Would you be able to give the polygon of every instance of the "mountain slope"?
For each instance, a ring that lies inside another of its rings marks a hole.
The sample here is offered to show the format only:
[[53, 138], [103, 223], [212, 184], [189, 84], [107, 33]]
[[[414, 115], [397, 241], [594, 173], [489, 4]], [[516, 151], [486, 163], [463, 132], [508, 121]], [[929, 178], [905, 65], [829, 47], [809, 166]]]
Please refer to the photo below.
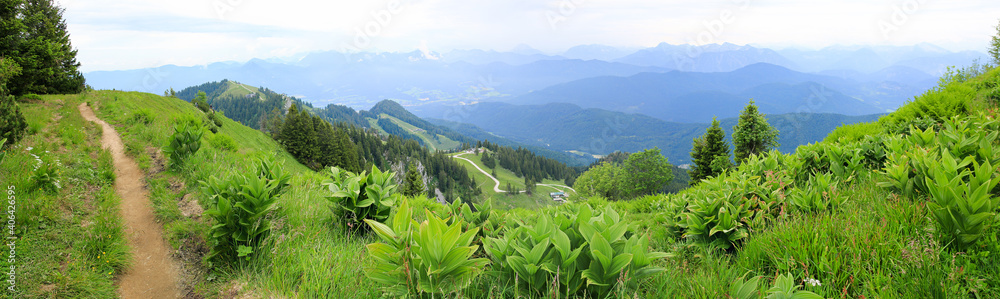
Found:
[[[709, 123], [684, 123], [668, 122], [640, 114], [630, 114], [599, 109], [585, 109], [572, 104], [516, 105], [492, 102], [474, 104], [464, 109], [466, 116], [460, 120], [469, 126], [456, 126], [471, 132], [481, 128], [481, 133], [559, 151], [591, 155], [605, 155], [615, 151], [635, 152], [658, 146], [674, 165], [684, 164], [690, 161], [691, 141], [704, 133]], [[779, 140], [782, 152], [791, 152], [799, 145], [820, 141], [837, 126], [877, 119], [878, 115], [855, 116], [815, 113], [795, 114], [768, 114], [769, 122], [780, 130]], [[737, 118], [719, 119], [725, 132], [730, 135]], [[455, 124], [454, 120], [435, 120], [430, 121], [440, 124]]]

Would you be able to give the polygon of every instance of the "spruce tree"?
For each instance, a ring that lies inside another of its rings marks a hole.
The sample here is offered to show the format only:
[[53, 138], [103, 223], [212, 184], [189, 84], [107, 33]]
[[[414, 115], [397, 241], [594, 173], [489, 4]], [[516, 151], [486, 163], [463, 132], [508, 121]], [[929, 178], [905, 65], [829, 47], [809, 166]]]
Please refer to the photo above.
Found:
[[761, 154], [779, 146], [778, 141], [778, 130], [772, 127], [767, 121], [766, 117], [759, 112], [752, 98], [741, 114], [737, 124], [733, 128], [733, 132], [734, 154], [737, 164], [741, 163], [752, 154]]
[[691, 155], [693, 164], [689, 174], [691, 178], [692, 185], [704, 179], [716, 176], [720, 173], [722, 169], [714, 169], [711, 164], [718, 159], [729, 160], [730, 156], [729, 149], [729, 144], [724, 140], [725, 136], [725, 132], [721, 128], [717, 119], [713, 118], [713, 122], [704, 135], [694, 139]]
[[424, 192], [424, 186], [422, 177], [418, 171], [416, 166], [411, 162], [407, 167], [408, 169], [406, 174], [404, 183], [403, 190], [404, 195], [411, 197], [417, 196]]
[[[78, 69], [80, 65], [76, 60], [77, 51], [72, 48], [68, 31], [63, 15], [63, 9], [56, 6], [52, 0], [1, 0], [0, 10], [7, 10], [12, 4], [22, 24], [20, 33], [14, 37], [7, 36], [7, 31], [19, 26], [13, 22], [4, 22], [0, 31], [4, 31], [5, 46], [0, 46], [0, 56], [12, 56], [22, 69], [21, 74], [13, 79], [8, 87], [13, 95], [20, 95], [28, 93], [49, 94], [81, 93], [85, 85], [85, 79]], [[7, 52], [12, 48], [14, 52]], [[1, 15], [8, 12], [0, 12]]]
[[17, 74], [18, 70], [17, 65], [9, 59], [0, 57], [0, 139], [6, 139], [6, 145], [0, 146], [0, 150], [17, 143], [24, 136], [27, 125], [26, 121], [17, 104], [13, 96], [9, 95], [5, 87], [7, 79]]

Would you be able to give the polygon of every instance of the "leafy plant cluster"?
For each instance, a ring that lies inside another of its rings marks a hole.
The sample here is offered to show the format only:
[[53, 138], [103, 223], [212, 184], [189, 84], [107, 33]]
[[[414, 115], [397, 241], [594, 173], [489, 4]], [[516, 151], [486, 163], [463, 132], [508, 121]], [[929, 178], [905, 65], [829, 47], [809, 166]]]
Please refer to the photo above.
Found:
[[364, 219], [373, 220], [379, 222], [385, 222], [389, 217], [393, 207], [401, 196], [395, 192], [398, 187], [394, 181], [395, 173], [389, 171], [383, 172], [373, 166], [370, 173], [363, 171], [359, 173], [350, 172], [333, 166], [330, 173], [331, 181], [324, 184], [331, 193], [327, 198], [332, 204], [334, 214], [341, 224], [353, 231], [366, 230], [368, 226], [363, 225]]
[[997, 209], [1000, 205], [1000, 199], [996, 198], [998, 177], [996, 165], [1000, 165], [1000, 152], [997, 147], [1000, 125], [997, 121], [971, 117], [964, 118], [954, 117], [944, 122], [939, 133], [930, 127], [925, 130], [911, 128], [910, 136], [889, 142], [888, 161], [882, 173], [883, 177], [878, 186], [891, 189], [908, 198], [921, 198], [929, 196], [931, 201], [928, 205], [939, 227], [943, 243], [950, 244], [959, 249], [964, 249], [980, 238], [985, 230], [993, 225]]
[[187, 121], [182, 121], [174, 126], [174, 132], [171, 136], [167, 145], [163, 150], [170, 157], [171, 167], [177, 169], [183, 166], [185, 161], [191, 156], [198, 152], [201, 146], [201, 139], [204, 133], [198, 124], [193, 125]]
[[[778, 299], [822, 299], [823, 297], [809, 291], [798, 290], [802, 287], [795, 283], [794, 278], [789, 274], [784, 274], [776, 276], [771, 287], [765, 290], [760, 290], [760, 276], [753, 277], [747, 280], [741, 278], [731, 284], [730, 288], [729, 297], [736, 299], [755, 299], [759, 298]], [[818, 284], [818, 282], [810, 280], [811, 283]]]
[[278, 197], [287, 187], [290, 176], [274, 161], [266, 159], [255, 161], [253, 171], [248, 174], [234, 173], [227, 180], [212, 176], [206, 181], [200, 182], [203, 194], [208, 198], [209, 209], [204, 212], [215, 221], [209, 232], [212, 248], [207, 257], [208, 259], [226, 262], [239, 258], [250, 259], [254, 251], [271, 231], [271, 221], [276, 217], [272, 214], [277, 208], [276, 204]]
[[383, 243], [374, 243], [367, 245], [370, 254], [375, 261], [375, 266], [366, 269], [366, 275], [374, 281], [388, 286], [385, 291], [394, 296], [409, 295], [457, 293], [463, 291], [475, 278], [483, 273], [483, 269], [491, 262], [486, 258], [473, 258], [480, 247], [472, 244], [479, 231], [478, 227], [463, 230], [464, 222], [456, 217], [440, 218], [435, 214], [425, 210], [427, 220], [419, 223], [415, 221], [408, 200], [404, 199], [391, 223], [387, 225], [370, 219], [363, 220], [382, 239]]
[[509, 228], [500, 238], [486, 238], [485, 248], [494, 265], [493, 274], [503, 281], [512, 283], [530, 295], [549, 295], [556, 297], [585, 293], [597, 297], [603, 297], [620, 288], [635, 289], [641, 280], [663, 270], [651, 265], [654, 260], [667, 257], [666, 253], [648, 251], [648, 240], [644, 235], [630, 233], [631, 223], [625, 220], [613, 209], [607, 206], [603, 212], [596, 212], [588, 205], [565, 207], [552, 213], [541, 214], [533, 225], [515, 218], [517, 225]]

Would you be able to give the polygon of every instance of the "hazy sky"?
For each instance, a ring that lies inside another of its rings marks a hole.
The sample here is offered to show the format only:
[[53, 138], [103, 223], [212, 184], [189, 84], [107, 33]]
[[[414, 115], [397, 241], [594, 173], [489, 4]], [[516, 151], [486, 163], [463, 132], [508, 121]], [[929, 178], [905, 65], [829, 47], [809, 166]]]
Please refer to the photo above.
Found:
[[661, 0], [360, 0], [345, 1], [264, 0], [58, 0], [66, 10], [65, 14], [73, 42], [84, 71], [130, 69], [166, 65], [197, 65], [220, 61], [244, 61], [254, 58], [289, 57], [318, 50], [411, 51], [424, 47], [432, 51], [445, 52], [452, 49], [484, 49], [509, 50], [521, 43], [554, 55], [579, 44], [604, 44], [623, 47], [652, 47], [661, 42], [698, 44], [727, 42], [777, 48], [793, 47], [815, 49], [833, 45], [910, 45], [927, 42], [952, 50], [984, 50], [1000, 19], [1000, 3], [995, 0], [948, 1], [938, 0], [818, 0], [808, 1], [776, 0], [677, 1]]

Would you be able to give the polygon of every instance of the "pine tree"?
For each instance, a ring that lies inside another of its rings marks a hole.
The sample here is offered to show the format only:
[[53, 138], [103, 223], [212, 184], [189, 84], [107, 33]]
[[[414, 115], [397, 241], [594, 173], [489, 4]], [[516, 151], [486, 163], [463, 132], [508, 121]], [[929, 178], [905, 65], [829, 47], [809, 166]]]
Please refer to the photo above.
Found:
[[335, 163], [339, 167], [354, 172], [359, 172], [361, 170], [358, 152], [360, 150], [351, 141], [344, 129], [338, 128], [334, 131], [334, 136], [336, 149], [339, 153], [338, 158], [340, 159]]
[[[76, 60], [77, 51], [72, 48], [68, 31], [63, 15], [63, 9], [56, 6], [52, 0], [30, 0], [20, 1], [1, 0], [5, 2], [0, 5], [0, 10], [7, 10], [12, 3], [23, 26], [19, 26], [13, 22], [4, 22], [2, 30], [5, 35], [5, 46], [0, 46], [0, 56], [12, 56], [22, 69], [21, 74], [13, 79], [8, 87], [13, 95], [19, 95], [30, 93], [48, 94], [63, 93], [78, 93], [84, 89], [85, 79], [78, 69], [80, 65]], [[18, 27], [22, 28], [21, 34], [6, 37], [7, 31]], [[8, 52], [12, 47], [14, 52]], [[1, 15], [9, 12], [0, 12]]]
[[17, 65], [9, 59], [0, 57], [0, 139], [6, 139], [6, 143], [0, 150], [17, 143], [24, 135], [27, 125], [26, 121], [17, 104], [13, 96], [9, 95], [5, 87], [7, 80], [18, 73]]
[[767, 121], [766, 117], [759, 112], [752, 98], [741, 114], [737, 124], [733, 128], [734, 155], [738, 165], [752, 154], [761, 154], [779, 146], [778, 141], [778, 130], [772, 127]]
[[719, 121], [713, 118], [713, 122], [704, 135], [694, 139], [691, 155], [693, 164], [689, 174], [691, 178], [692, 184], [696, 183], [704, 179], [718, 175], [722, 169], [717, 170], [712, 168], [712, 163], [718, 159], [724, 159], [728, 161], [730, 157], [729, 148], [729, 144], [724, 140], [725, 136], [725, 132], [719, 127]]
[[412, 197], [419, 195], [424, 192], [424, 186], [422, 177], [418, 171], [416, 166], [412, 162], [407, 166], [408, 170], [406, 174], [403, 189], [403, 194], [407, 196]]

